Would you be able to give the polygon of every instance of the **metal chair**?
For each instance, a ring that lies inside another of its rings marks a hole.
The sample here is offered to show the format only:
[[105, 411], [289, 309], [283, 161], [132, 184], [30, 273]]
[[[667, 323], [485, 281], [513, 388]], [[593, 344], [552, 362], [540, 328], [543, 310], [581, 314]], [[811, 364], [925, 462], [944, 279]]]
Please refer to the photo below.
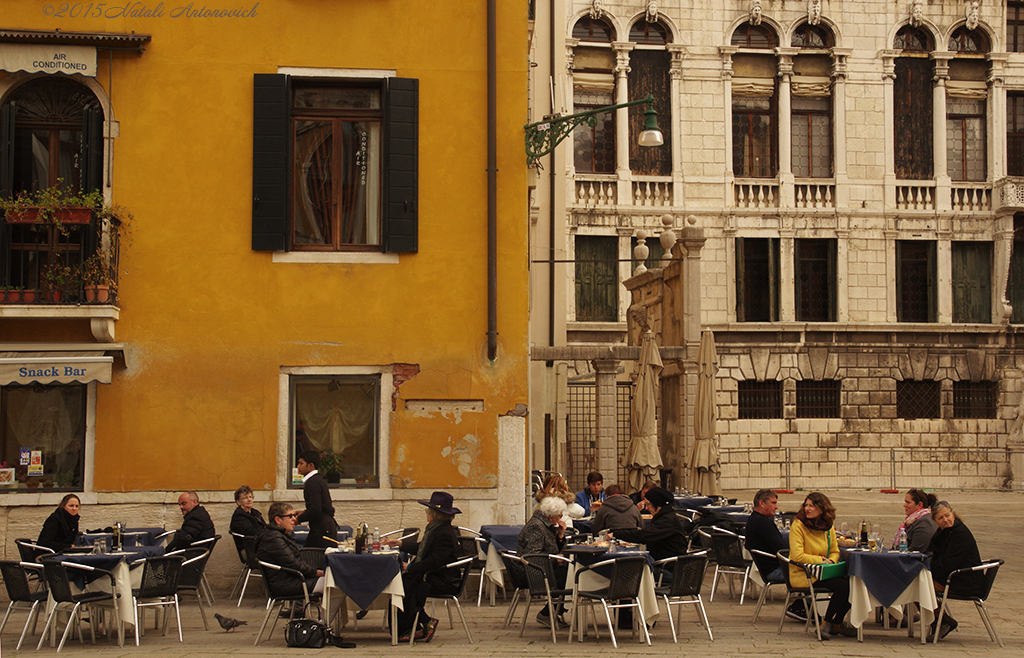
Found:
[[[719, 527], [714, 527], [710, 537], [716, 560], [716, 566], [710, 599], [713, 602], [719, 580], [719, 576], [723, 574], [729, 576], [743, 576], [740, 600], [740, 606], [743, 604], [751, 567], [752, 561], [744, 558], [743, 553], [744, 536]], [[730, 596], [734, 595], [733, 590], [732, 580], [730, 580]]]
[[[443, 601], [449, 617], [450, 628], [454, 628], [453, 620], [449, 603], [454, 602], [470, 644], [474, 644], [471, 633], [461, 607], [459, 600], [465, 589], [472, 563], [472, 557], [467, 557], [447, 564], [437, 570], [455, 568], [459, 568], [461, 572], [459, 585], [450, 591], [445, 591], [431, 588], [428, 592], [426, 601]], [[417, 629], [419, 610], [413, 620], [412, 628]], [[409, 646], [415, 643], [415, 633], [410, 633]]]
[[[614, 647], [618, 647], [610, 610], [624, 608], [636, 608], [637, 614], [634, 618], [634, 629], [639, 616], [639, 626], [642, 630], [647, 644], [652, 644], [638, 596], [644, 570], [648, 568], [645, 555], [637, 555], [614, 559], [604, 560], [589, 566], [583, 566], [576, 571], [574, 583], [574, 603], [569, 632], [570, 638], [582, 610], [582, 603], [587, 602], [592, 608], [594, 601], [600, 601], [603, 607]], [[580, 576], [588, 571], [610, 565], [612, 569], [609, 586], [601, 589], [590, 591], [580, 591], [579, 586]], [[580, 642], [583, 636], [583, 624], [579, 624], [578, 630]], [[595, 612], [594, 618], [595, 634], [598, 626]], [[626, 599], [629, 603], [618, 603]]]
[[509, 624], [520, 601], [524, 593], [529, 593], [529, 581], [527, 580], [525, 568], [519, 560], [515, 551], [500, 551], [499, 554], [503, 562], [504, 568], [510, 584], [514, 589], [512, 598], [503, 623], [501, 628], [506, 628]]
[[560, 561], [567, 563], [571, 561], [562, 556], [539, 553], [520, 556], [509, 556], [509, 560], [516, 560], [524, 572], [529, 595], [527, 599], [521, 625], [520, 638], [524, 633], [532, 602], [536, 601], [545, 603], [549, 612], [552, 641], [556, 643], [557, 610], [562, 604], [566, 596], [570, 596], [573, 590], [561, 587], [556, 578], [554, 566], [555, 562]]
[[30, 581], [29, 574], [34, 574], [37, 579], [42, 580], [42, 565], [30, 562], [8, 561], [0, 561], [0, 569], [8, 594], [10, 602], [6, 612], [0, 625], [0, 633], [2, 633], [13, 611], [20, 608], [22, 604], [30, 604], [27, 618], [17, 645], [16, 650], [20, 650], [31, 623], [34, 631], [37, 624], [40, 611], [44, 609], [48, 594], [47, 589], [34, 590]]
[[478, 577], [479, 581], [477, 603], [477, 608], [481, 604], [485, 578], [486, 559], [480, 557], [481, 553], [480, 546], [485, 541], [482, 537], [479, 532], [461, 526], [456, 529], [460, 532], [459, 539], [464, 555], [473, 558], [470, 574]]
[[209, 627], [203, 604], [204, 595], [201, 584], [205, 574], [205, 568], [211, 552], [205, 548], [196, 547], [177, 550], [167, 554], [169, 556], [179, 556], [183, 559], [182, 569], [177, 585], [177, 594], [195, 594], [203, 621], [205, 630], [209, 630]]
[[249, 569], [246, 557], [245, 539], [245, 535], [232, 531], [230, 533], [234, 542], [239, 560], [241, 564], [241, 567], [228, 598], [233, 599], [242, 586]]
[[[265, 583], [269, 600], [267, 606], [267, 611], [253, 646], [258, 646], [262, 640], [268, 622], [273, 616], [273, 620], [267, 638], [273, 635], [279, 613], [286, 603], [302, 602], [304, 609], [311, 601], [318, 602], [322, 595], [318, 593], [310, 594], [305, 578], [302, 573], [296, 570], [259, 560], [258, 565]], [[301, 581], [302, 594], [292, 594], [282, 591], [269, 576], [272, 571], [279, 571], [294, 575]], [[292, 612], [294, 615], [294, 606]]]
[[673, 578], [669, 585], [662, 586], [660, 582], [655, 589], [656, 594], [664, 599], [666, 606], [666, 611], [672, 632], [674, 642], [678, 644], [676, 625], [681, 626], [682, 607], [677, 612], [678, 619], [673, 622], [671, 606], [691, 604], [698, 606], [701, 620], [712, 642], [713, 636], [700, 592], [709, 560], [705, 552], [701, 552], [668, 558], [655, 562], [655, 566], [663, 567], [662, 575], [670, 569]]
[[[779, 585], [784, 583], [766, 581], [762, 579], [762, 584], [761, 591], [755, 609], [751, 623], [756, 623], [759, 617], [759, 614], [763, 605], [767, 599], [770, 589], [774, 585]], [[759, 556], [777, 559], [775, 555], [767, 552], [756, 549], [750, 549], [750, 552]]]
[[[177, 594], [179, 578], [181, 574], [184, 560], [179, 555], [167, 555], [145, 559], [140, 587], [132, 590], [132, 594], [135, 624], [135, 636], [136, 646], [140, 646], [140, 631], [142, 618], [140, 614], [140, 608], [174, 606], [179, 637], [179, 642], [183, 642], [179, 603]], [[167, 632], [167, 617], [165, 609], [163, 628], [165, 637]]]
[[[826, 600], [831, 596], [831, 592], [815, 592], [809, 571], [808, 565], [790, 560], [786, 549], [777, 553], [785, 580], [787, 595], [778, 627], [777, 634], [781, 635], [786, 616], [786, 612], [791, 604], [796, 601], [803, 601], [806, 609], [807, 619], [805, 626], [805, 633], [808, 625], [813, 622], [818, 640], [821, 641], [821, 621], [818, 614], [816, 602], [821, 598]], [[790, 564], [804, 571], [808, 579], [808, 587], [795, 587], [791, 581]]]
[[[193, 542], [188, 546], [191, 548], [204, 548], [208, 550], [211, 555], [217, 543], [222, 537], [218, 534], [213, 537]], [[201, 583], [208, 601], [212, 604], [215, 603], [215, 597], [204, 571], [202, 576]]]
[[[88, 608], [93, 604], [108, 603], [116, 608], [116, 602], [118, 595], [115, 590], [115, 580], [111, 572], [93, 567], [69, 562], [62, 562], [57, 559], [47, 559], [42, 562], [44, 574], [50, 594], [55, 602], [47, 617], [37, 648], [39, 651], [45, 641], [49, 630], [56, 625], [57, 611], [63, 606], [72, 605], [68, 621], [56, 652], [61, 651], [73, 624], [77, 620], [81, 623], [80, 611], [83, 607]], [[74, 594], [71, 589], [71, 583], [67, 569], [81, 570], [110, 579], [110, 592], [97, 591]], [[114, 611], [117, 620], [119, 645], [123, 645], [123, 628], [120, 618]], [[96, 615], [90, 614], [92, 641], [95, 645], [95, 623]], [[80, 629], [79, 631], [80, 642], [84, 643]]]
[[[56, 554], [53, 549], [35, 544], [32, 540], [25, 538], [20, 538], [15, 540], [19, 553], [20, 561], [27, 563], [39, 563], [41, 557]], [[45, 580], [40, 569], [38, 573], [29, 573], [28, 577], [30, 582], [35, 584], [37, 589], [41, 588], [45, 589]]]
[[381, 534], [382, 539], [395, 536], [394, 539], [402, 539], [416, 535], [420, 532], [420, 528], [415, 528], [412, 527], [408, 528], [404, 528], [391, 531]]
[[[989, 560], [978, 566], [955, 570], [949, 574], [943, 591], [941, 595], [942, 603], [936, 620], [933, 644], [937, 644], [940, 634], [938, 630], [946, 613], [948, 600], [957, 600], [970, 601], [974, 603], [989, 634], [991, 639], [1002, 647], [1004, 646], [995, 629], [986, 607], [985, 602], [989, 596], [1000, 566], [1004, 565], [1004, 560], [1000, 559]], [[956, 576], [979, 571], [983, 572], [984, 576], [983, 592], [978, 596], [970, 596], [957, 593], [951, 586]]]

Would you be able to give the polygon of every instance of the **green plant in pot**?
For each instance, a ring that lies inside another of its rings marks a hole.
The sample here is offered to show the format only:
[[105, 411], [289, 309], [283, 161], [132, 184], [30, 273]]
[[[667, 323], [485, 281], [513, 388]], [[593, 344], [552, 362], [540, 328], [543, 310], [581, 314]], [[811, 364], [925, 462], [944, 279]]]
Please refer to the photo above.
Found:
[[0, 198], [0, 210], [4, 211], [5, 220], [10, 223], [52, 223], [66, 236], [67, 230], [63, 224], [89, 224], [94, 212], [104, 207], [102, 194], [98, 191], [80, 194], [62, 188], [59, 184], [33, 192], [23, 191], [12, 197]]
[[48, 295], [50, 301], [56, 303], [61, 303], [64, 294], [77, 287], [77, 272], [57, 258], [42, 270], [42, 276]]
[[112, 290], [116, 289], [116, 279], [111, 265], [106, 255], [98, 251], [83, 262], [82, 269], [83, 292], [87, 303], [98, 303], [102, 304], [109, 303]]

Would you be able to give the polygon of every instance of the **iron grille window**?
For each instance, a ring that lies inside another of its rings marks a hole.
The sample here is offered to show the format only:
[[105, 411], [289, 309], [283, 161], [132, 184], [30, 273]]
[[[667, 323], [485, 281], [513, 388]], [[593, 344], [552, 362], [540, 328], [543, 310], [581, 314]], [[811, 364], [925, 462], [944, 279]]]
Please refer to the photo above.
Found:
[[831, 123], [831, 99], [827, 97], [793, 97], [792, 102], [792, 168], [795, 176], [805, 178], [829, 178], [832, 174]]
[[583, 17], [574, 25], [573, 30], [572, 37], [582, 41], [608, 43], [612, 42], [614, 34], [612, 28], [605, 20], [598, 18]]
[[779, 238], [747, 238], [741, 237], [736, 239], [737, 320], [741, 322], [771, 322], [778, 321], [779, 279]]
[[950, 177], [956, 181], [984, 181], [986, 177], [986, 101], [958, 98], [948, 98], [947, 103], [947, 167]]
[[[614, 173], [616, 161], [615, 140], [615, 120], [613, 111], [594, 116], [595, 126], [582, 125], [573, 131], [574, 145], [574, 165], [577, 173]], [[613, 104], [613, 95], [611, 91], [605, 92], [576, 90], [574, 98], [574, 111], [579, 112], [590, 111]]]
[[746, 178], [768, 178], [776, 176], [775, 151], [775, 117], [774, 96], [770, 97], [734, 97], [732, 117], [733, 141], [733, 171], [735, 176]]
[[833, 39], [830, 31], [820, 25], [815, 26], [805, 23], [796, 28], [793, 34], [791, 42], [792, 47], [798, 48], [817, 49], [825, 49], [833, 46]]
[[796, 414], [798, 418], [840, 418], [840, 396], [841, 384], [840, 380], [825, 380], [819, 381], [805, 380], [796, 382]]
[[[573, 491], [580, 491], [585, 487], [587, 473], [597, 469], [596, 423], [596, 388], [594, 383], [576, 383], [568, 385], [568, 401], [566, 442], [567, 458], [566, 478]], [[631, 414], [630, 387], [628, 382], [618, 384], [616, 391], [616, 443], [618, 454], [625, 455], [630, 441]], [[617, 474], [603, 473], [607, 484], [626, 481], [626, 464], [620, 464]]]
[[935, 288], [935, 241], [897, 241], [897, 278], [896, 283], [897, 305], [897, 321], [902, 322], [934, 322], [936, 315]]
[[1007, 2], [1007, 51], [1012, 52], [1024, 52], [1024, 2]]
[[954, 418], [996, 418], [997, 382], [991, 381], [972, 382], [968, 381], [958, 381], [953, 383], [953, 390]]
[[941, 418], [941, 387], [939, 381], [930, 381], [905, 380], [897, 382], [897, 417], [905, 419], [934, 418]]
[[645, 20], [639, 20], [631, 27], [629, 37], [630, 42], [648, 45], [664, 45], [671, 42], [669, 30], [659, 22], [649, 22]]
[[738, 382], [738, 418], [743, 419], [759, 419], [782, 418], [782, 381], [767, 381], [761, 382], [748, 380]]
[[797, 239], [795, 244], [796, 258], [796, 317], [797, 321], [818, 322], [831, 322], [835, 320], [835, 277], [836, 241], [832, 239]]

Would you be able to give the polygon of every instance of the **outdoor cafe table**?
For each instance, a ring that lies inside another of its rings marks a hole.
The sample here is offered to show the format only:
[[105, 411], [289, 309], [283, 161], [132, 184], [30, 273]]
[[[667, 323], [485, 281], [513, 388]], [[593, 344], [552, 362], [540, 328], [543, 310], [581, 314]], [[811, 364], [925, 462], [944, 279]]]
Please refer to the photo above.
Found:
[[[138, 546], [128, 548], [123, 551], [100, 554], [59, 554], [50, 559], [79, 564], [105, 570], [112, 573], [114, 580], [114, 588], [118, 596], [116, 603], [119, 630], [123, 630], [123, 623], [134, 623], [134, 611], [132, 599], [132, 590], [141, 584], [142, 571], [141, 567], [145, 558], [162, 555], [164, 551], [164, 546]], [[110, 591], [109, 580], [100, 574], [70, 569], [68, 573], [72, 586], [80, 591]], [[56, 603], [50, 596], [47, 606], [48, 613]], [[122, 643], [124, 638], [119, 638]]]
[[504, 564], [500, 555], [500, 551], [515, 551], [518, 544], [518, 536], [524, 525], [483, 525], [480, 530], [481, 537], [485, 540], [486, 548], [478, 542], [478, 558], [485, 560], [484, 572], [488, 580], [488, 589], [491, 607], [495, 606], [495, 585], [504, 588], [503, 572]]
[[[156, 538], [166, 532], [164, 528], [156, 527], [142, 527], [138, 528], [128, 528], [122, 533], [125, 547], [140, 546], [152, 546], [160, 544], [164, 540]], [[77, 544], [81, 546], [92, 546], [98, 541], [104, 541], [108, 552], [112, 546], [113, 532], [86, 532], [79, 535]]]
[[[620, 548], [614, 552], [588, 545], [573, 545], [566, 548], [564, 552], [570, 555], [573, 559], [569, 566], [566, 585], [573, 588], [573, 599], [575, 603], [577, 584], [582, 591], [600, 590], [610, 584], [611, 566], [595, 570], [589, 570], [582, 575], [577, 583], [575, 575], [579, 565], [588, 565], [607, 560], [642, 555], [647, 557], [648, 567], [643, 574], [638, 595], [640, 606], [647, 624], [657, 621], [660, 615], [653, 572], [650, 567], [653, 561], [648, 552], [638, 549]], [[585, 628], [585, 620], [581, 620], [581, 627]]]
[[[899, 619], [903, 616], [900, 606], [910, 603], [916, 604], [920, 609], [921, 642], [926, 643], [925, 626], [931, 624], [938, 604], [931, 576], [929, 558], [921, 553], [902, 553], [894, 551], [877, 552], [858, 550], [849, 550], [844, 553], [850, 580], [851, 625], [858, 628], [858, 639], [862, 641], [863, 623], [879, 605], [888, 610], [889, 614]], [[913, 636], [913, 623], [908, 621], [908, 636]]]
[[[294, 540], [300, 547], [304, 547], [309, 535], [309, 531], [308, 527], [302, 526], [296, 526], [293, 532]], [[343, 530], [339, 529], [337, 533], [337, 541], [342, 542], [348, 539], [350, 534], [348, 530]]]
[[[404, 587], [401, 575], [401, 560], [399, 551], [373, 554], [369, 553], [360, 554], [337, 552], [326, 552], [327, 567], [325, 571], [324, 606], [330, 621], [337, 613], [342, 614], [341, 627], [347, 623], [347, 600], [351, 599], [360, 609], [368, 609], [381, 596], [387, 594], [390, 598], [391, 632], [392, 645], [397, 645], [397, 609], [404, 609]], [[341, 595], [339, 600], [332, 606], [332, 598]]]
[[739, 524], [745, 524], [749, 517], [749, 512], [745, 511], [744, 505], [706, 505], [698, 508], [702, 515], [709, 516], [717, 520], [726, 521]]
[[678, 495], [674, 497], [674, 505], [677, 509], [694, 510], [698, 510], [702, 507], [711, 505], [714, 502], [712, 498], [703, 496], [680, 496]]

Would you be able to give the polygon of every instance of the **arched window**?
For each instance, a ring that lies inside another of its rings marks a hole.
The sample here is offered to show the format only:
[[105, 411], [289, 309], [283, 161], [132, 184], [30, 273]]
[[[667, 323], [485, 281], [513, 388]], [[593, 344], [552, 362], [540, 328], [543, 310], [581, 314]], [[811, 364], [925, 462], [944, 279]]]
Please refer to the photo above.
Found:
[[897, 50], [902, 50], [905, 52], [929, 52], [933, 49], [932, 45], [933, 43], [931, 35], [928, 31], [920, 28], [916, 28], [909, 24], [907, 24], [898, 31], [894, 41], [893, 48]]
[[659, 22], [649, 22], [644, 19], [640, 19], [630, 28], [629, 41], [634, 43], [646, 45], [664, 45], [671, 42], [671, 35], [668, 29], [664, 25]]
[[[78, 192], [99, 189], [102, 184], [102, 136], [103, 114], [98, 99], [87, 87], [71, 79], [60, 76], [47, 76], [32, 80], [13, 91], [4, 103], [0, 142], [0, 187], [13, 192], [38, 190], [58, 185], [63, 189]], [[6, 134], [13, 122], [13, 135]]]
[[572, 37], [581, 41], [604, 43], [611, 43], [614, 39], [614, 32], [612, 28], [605, 20], [598, 18], [592, 18], [585, 16], [578, 21], [573, 28]]
[[746, 22], [737, 27], [732, 36], [731, 45], [741, 47], [763, 49], [767, 49], [774, 48], [777, 44], [777, 38], [774, 32], [768, 27], [764, 25], [753, 25], [752, 23]]
[[988, 53], [990, 50], [987, 37], [982, 30], [969, 30], [964, 26], [955, 30], [949, 39], [948, 50], [959, 53], [980, 54]]
[[834, 44], [834, 40], [830, 31], [823, 26], [805, 23], [795, 28], [791, 42], [791, 46], [796, 48], [817, 49], [831, 48]]

